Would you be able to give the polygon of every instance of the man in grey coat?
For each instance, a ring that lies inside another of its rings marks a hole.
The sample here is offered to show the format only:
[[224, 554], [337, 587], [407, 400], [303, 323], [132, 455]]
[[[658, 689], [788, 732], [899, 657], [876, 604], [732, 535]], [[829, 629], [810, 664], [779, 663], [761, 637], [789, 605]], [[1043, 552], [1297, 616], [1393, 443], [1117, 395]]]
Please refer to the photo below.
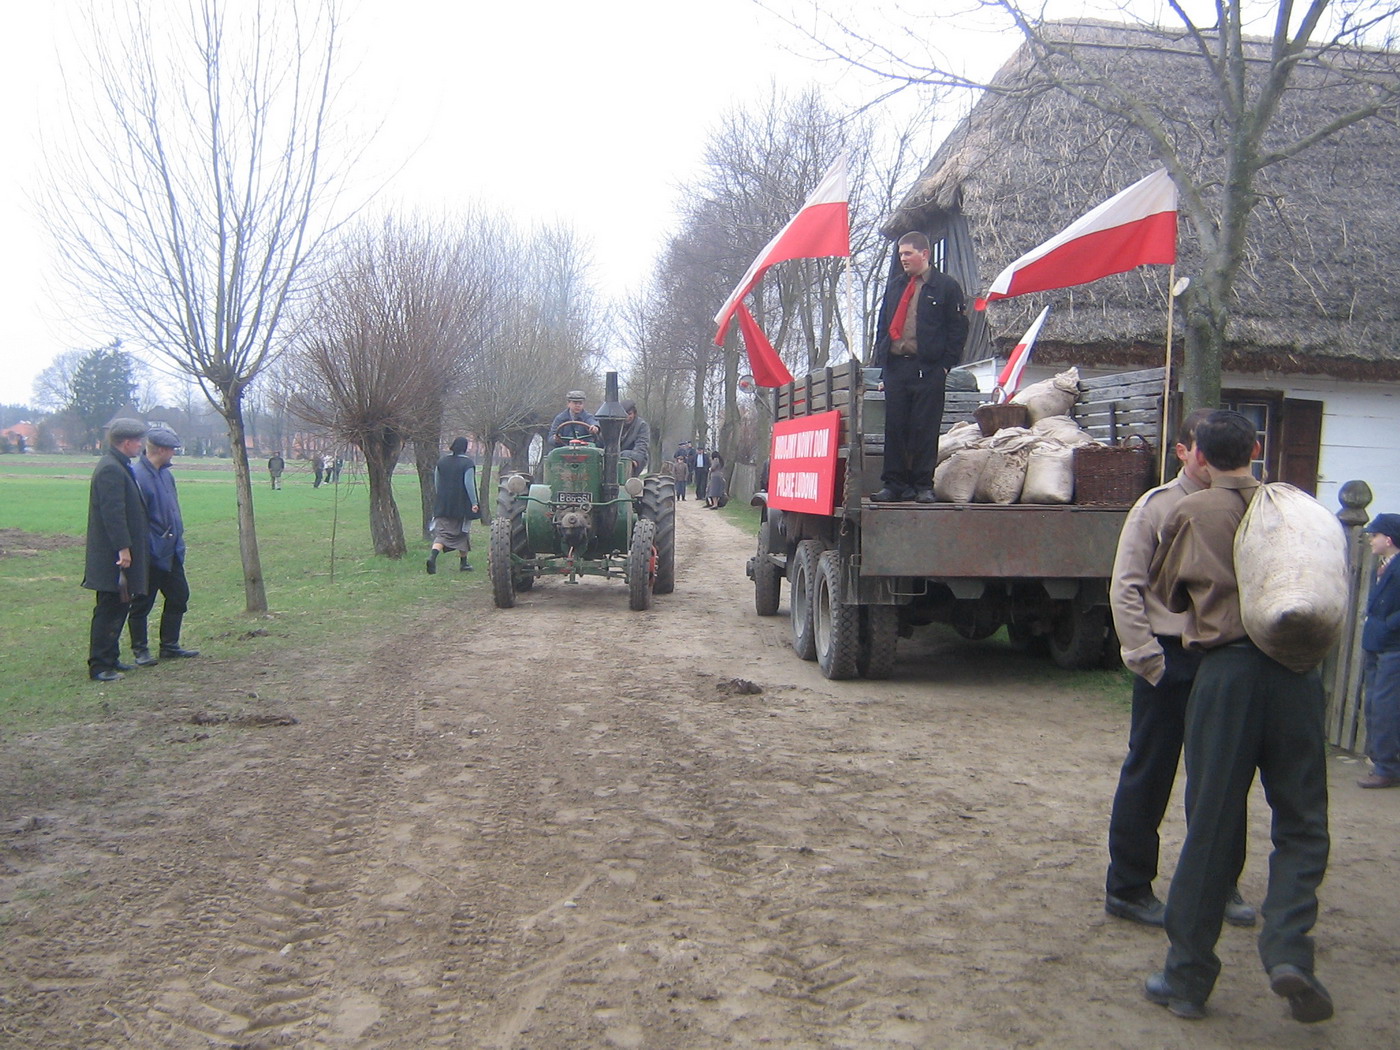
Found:
[[107, 437], [108, 446], [93, 472], [90, 487], [85, 573], [82, 586], [97, 592], [91, 624], [88, 669], [91, 680], [110, 682], [123, 678], [122, 672], [133, 668], [120, 662], [119, 640], [134, 597], [146, 594], [150, 559], [147, 540], [148, 518], [143, 496], [131, 467], [131, 459], [140, 453], [147, 428], [140, 420], [119, 417], [110, 424]]

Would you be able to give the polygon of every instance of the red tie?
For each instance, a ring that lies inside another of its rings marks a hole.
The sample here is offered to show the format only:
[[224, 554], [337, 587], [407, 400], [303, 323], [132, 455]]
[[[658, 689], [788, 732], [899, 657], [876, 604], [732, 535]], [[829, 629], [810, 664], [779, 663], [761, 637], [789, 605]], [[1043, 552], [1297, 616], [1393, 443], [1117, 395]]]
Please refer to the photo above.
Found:
[[902, 337], [905, 323], [911, 300], [920, 281], [919, 277], [911, 277], [900, 299], [890, 325], [889, 334], [893, 340], [898, 340]]

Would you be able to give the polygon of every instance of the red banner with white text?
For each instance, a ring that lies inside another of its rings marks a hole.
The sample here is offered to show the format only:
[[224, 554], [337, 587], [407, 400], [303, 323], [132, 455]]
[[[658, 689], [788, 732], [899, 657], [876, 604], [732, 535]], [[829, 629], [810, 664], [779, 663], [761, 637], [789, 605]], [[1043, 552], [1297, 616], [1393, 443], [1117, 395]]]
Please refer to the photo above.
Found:
[[777, 421], [773, 428], [768, 485], [768, 505], [776, 509], [830, 515], [834, 509], [837, 463], [840, 433], [840, 415], [837, 410], [794, 419]]

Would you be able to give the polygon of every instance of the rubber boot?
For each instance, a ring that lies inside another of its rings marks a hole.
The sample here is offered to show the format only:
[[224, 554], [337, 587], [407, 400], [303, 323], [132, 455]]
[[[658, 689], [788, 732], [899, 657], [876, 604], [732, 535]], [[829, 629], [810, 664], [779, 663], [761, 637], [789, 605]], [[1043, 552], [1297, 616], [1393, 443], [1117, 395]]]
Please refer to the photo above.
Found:
[[460, 561], [460, 571], [465, 572], [473, 571], [473, 567], [469, 563], [468, 559], [464, 557]]
[[436, 548], [431, 550], [426, 563], [426, 570], [429, 575], [435, 574], [437, 570], [436, 564], [439, 552]]

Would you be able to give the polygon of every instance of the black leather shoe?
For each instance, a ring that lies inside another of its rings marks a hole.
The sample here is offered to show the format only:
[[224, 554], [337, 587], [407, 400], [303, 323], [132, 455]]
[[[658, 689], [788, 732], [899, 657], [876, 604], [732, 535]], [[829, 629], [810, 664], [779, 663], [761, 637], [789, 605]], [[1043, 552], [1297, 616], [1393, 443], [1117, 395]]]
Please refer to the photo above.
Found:
[[907, 498], [902, 490], [898, 491], [886, 486], [870, 497], [873, 502], [879, 502], [883, 503], [896, 502], [903, 502]]
[[1224, 918], [1227, 923], [1239, 927], [1253, 927], [1256, 922], [1256, 910], [1244, 901], [1238, 889], [1234, 889], [1226, 902]]
[[935, 502], [935, 497], [932, 488], [919, 488], [914, 497], [915, 502], [921, 504], [931, 504]]
[[1204, 1005], [1173, 995], [1163, 972], [1158, 972], [1148, 978], [1144, 986], [1144, 996], [1148, 1001], [1164, 1006], [1175, 1016], [1190, 1020], [1199, 1020], [1206, 1016]]
[[1274, 994], [1288, 999], [1293, 1019], [1302, 1023], [1314, 1023], [1324, 1021], [1332, 1017], [1334, 1012], [1331, 996], [1314, 975], [1292, 964], [1280, 964], [1269, 970], [1270, 987]]
[[160, 658], [166, 659], [185, 658], [191, 658], [199, 656], [199, 651], [184, 648], [177, 646], [172, 647], [161, 647], [159, 652]]
[[115, 670], [104, 670], [90, 673], [90, 678], [95, 681], [106, 682], [114, 682], [125, 678], [124, 674]]
[[1145, 898], [1135, 901], [1107, 894], [1105, 900], [1105, 911], [1109, 915], [1157, 928], [1164, 927], [1165, 905], [1150, 892]]
[[139, 649], [134, 651], [134, 661], [137, 666], [142, 667], [154, 666], [158, 664], [159, 660], [156, 656], [152, 655], [148, 649]]
[[136, 670], [136, 665], [127, 663], [119, 660], [115, 665], [115, 670], [121, 672], [130, 672]]

